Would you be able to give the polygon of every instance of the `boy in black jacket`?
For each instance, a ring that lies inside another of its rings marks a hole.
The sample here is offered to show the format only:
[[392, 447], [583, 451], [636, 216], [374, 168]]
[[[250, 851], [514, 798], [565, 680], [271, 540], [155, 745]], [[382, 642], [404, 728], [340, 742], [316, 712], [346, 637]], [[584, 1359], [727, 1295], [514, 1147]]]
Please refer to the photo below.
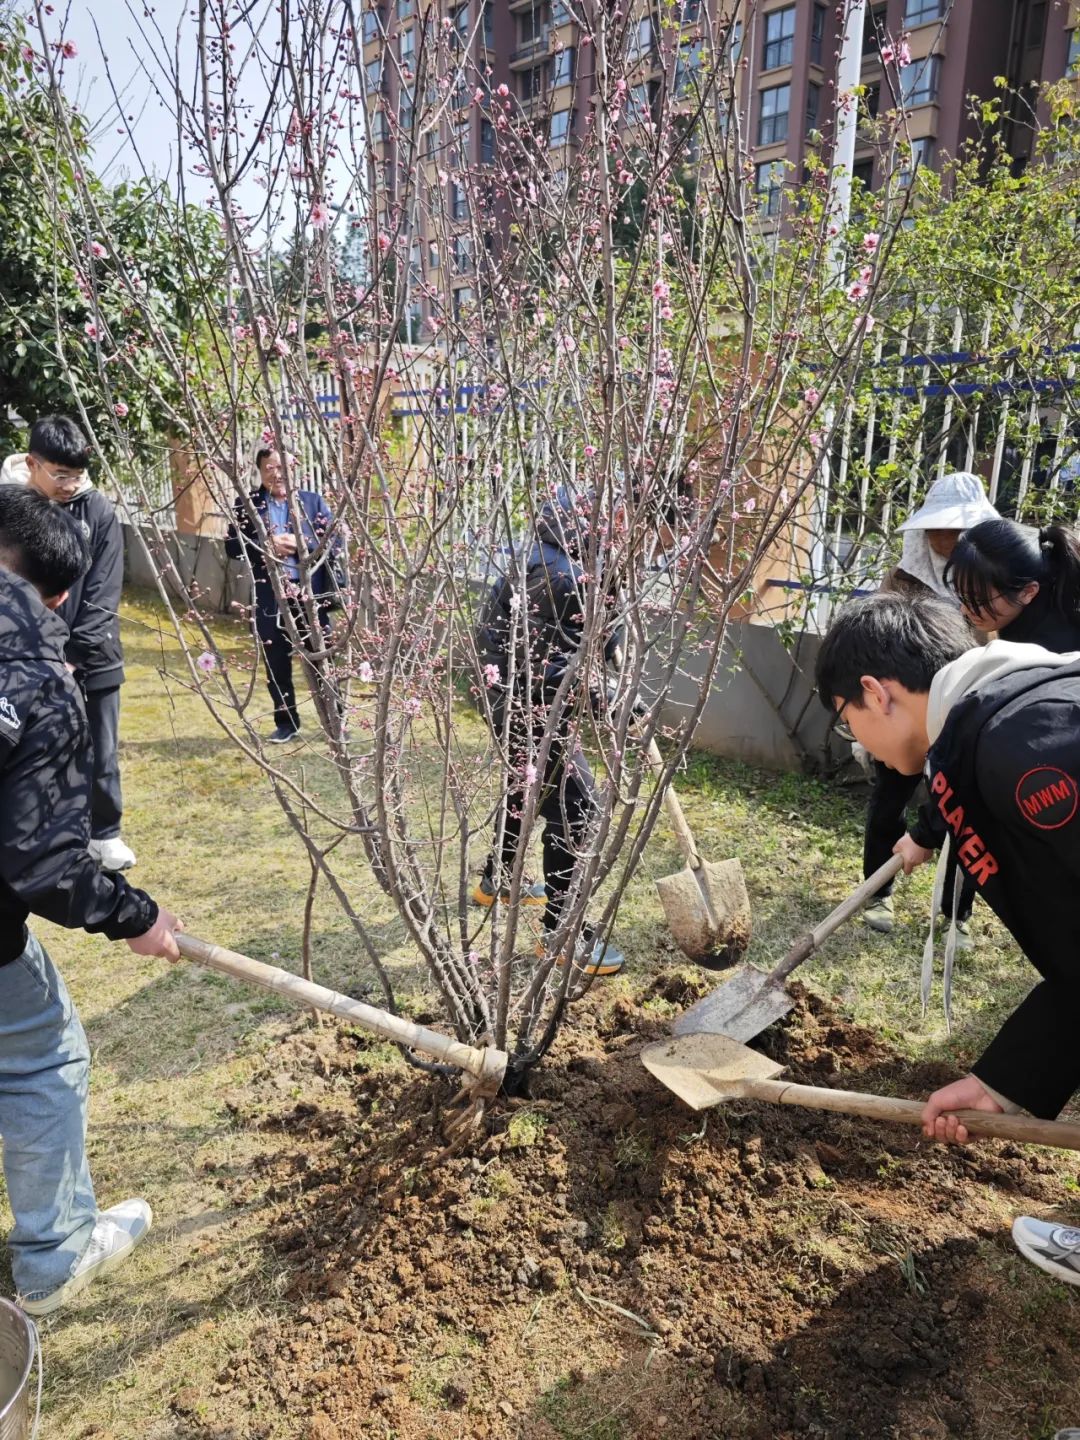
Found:
[[[965, 1077], [931, 1094], [922, 1116], [927, 1137], [964, 1143], [969, 1133], [951, 1112], [962, 1108], [996, 1112], [1025, 1109], [1040, 1117], [1054, 1118], [1080, 1085], [1080, 1053], [1074, 1028], [1080, 1005], [1080, 908], [1075, 904], [1080, 878], [1080, 659], [1002, 640], [972, 650], [970, 634], [957, 612], [935, 599], [878, 596], [851, 604], [840, 613], [822, 644], [815, 673], [819, 696], [873, 756], [907, 775], [925, 770], [931, 796], [948, 830], [947, 846], [1042, 976]], [[1013, 1231], [1022, 1252], [1063, 1279], [1080, 1284], [1080, 1233], [1019, 1219]], [[909, 872], [933, 854], [906, 834], [895, 847]]]
[[150, 1207], [138, 1198], [99, 1212], [84, 1151], [89, 1055], [86, 1038], [62, 978], [26, 924], [30, 912], [62, 925], [125, 940], [137, 953], [178, 959], [176, 918], [118, 875], [103, 872], [88, 852], [92, 757], [82, 698], [64, 658], [69, 631], [54, 612], [90, 562], [85, 538], [65, 510], [26, 487], [0, 486], [0, 1131], [5, 1179], [15, 1225], [8, 1242], [21, 1304], [31, 1315], [46, 1315], [124, 1260], [150, 1227]]
[[78, 425], [67, 416], [56, 415], [40, 418], [31, 429], [28, 454], [9, 456], [0, 472], [0, 481], [26, 484], [50, 501], [63, 505], [85, 532], [92, 559], [87, 573], [74, 582], [59, 612], [70, 632], [64, 655], [83, 693], [94, 751], [90, 852], [105, 871], [123, 871], [137, 863], [135, 854], [120, 837], [123, 808], [118, 748], [119, 703], [124, 674], [118, 615], [123, 579], [123, 544], [121, 528], [113, 504], [97, 490], [85, 473], [91, 457], [90, 447]]

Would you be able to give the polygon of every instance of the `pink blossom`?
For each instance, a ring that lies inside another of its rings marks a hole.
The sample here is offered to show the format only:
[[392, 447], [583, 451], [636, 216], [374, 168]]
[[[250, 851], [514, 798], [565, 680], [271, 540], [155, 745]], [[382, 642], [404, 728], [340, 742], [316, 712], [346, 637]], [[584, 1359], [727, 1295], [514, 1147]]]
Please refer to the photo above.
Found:
[[279, 336], [273, 340], [272, 347], [273, 351], [279, 356], [283, 357], [288, 356], [290, 352], [290, 348], [287, 341], [283, 337]]
[[501, 98], [506, 98], [509, 94], [509, 88], [504, 82], [498, 86], [497, 93]]
[[666, 300], [670, 294], [670, 288], [667, 283], [662, 280], [657, 280], [653, 286], [653, 298], [660, 300]]
[[892, 62], [895, 55], [895, 51], [893, 45], [887, 45], [882, 47], [881, 52], [881, 57], [882, 63], [886, 66]]
[[99, 259], [104, 257], [107, 253], [106, 247], [98, 241], [92, 241], [89, 246], [89, 253], [95, 258]]
[[876, 232], [868, 232], [863, 236], [861, 244], [864, 250], [871, 254], [877, 251], [880, 243], [880, 235]]
[[596, 454], [596, 447], [588, 443], [584, 448], [584, 453], [587, 458], [593, 458]]
[[532, 785], [537, 781], [538, 775], [537, 767], [532, 763], [527, 763], [524, 768], [524, 778], [527, 785]]
[[821, 399], [820, 393], [817, 389], [810, 387], [804, 393], [803, 398], [804, 402], [808, 408], [815, 408]]
[[473, 102], [480, 106], [484, 102], [485, 94], [481, 87], [477, 87], [474, 91]]
[[405, 714], [413, 719], [421, 713], [422, 703], [418, 697], [410, 697], [405, 701], [404, 708]]
[[911, 64], [912, 59], [908, 43], [905, 39], [900, 44], [897, 50], [896, 59], [898, 68], [904, 68]]
[[869, 335], [876, 326], [876, 319], [871, 315], [866, 314], [858, 316], [853, 327], [853, 334], [858, 335], [861, 333], [864, 337]]
[[811, 445], [816, 449], [822, 449], [824, 442], [824, 437], [821, 431], [810, 432], [808, 437]]
[[625, 185], [630, 184], [633, 178], [632, 173], [624, 169], [621, 169], [618, 174], [618, 183]]
[[116, 402], [113, 407], [114, 413], [118, 419], [122, 419], [126, 418], [129, 412], [129, 407], [123, 402]]
[[216, 657], [210, 652], [204, 651], [196, 658], [195, 663], [196, 667], [203, 673], [209, 675], [215, 671], [217, 664]]
[[35, 59], [35, 52], [29, 44], [24, 43], [20, 48], [20, 55], [23, 61], [28, 64], [32, 64]]
[[71, 40], [65, 40], [60, 44], [59, 48], [62, 55], [66, 58], [71, 59], [76, 57], [78, 53], [76, 44]]
[[868, 287], [864, 281], [858, 280], [851, 285], [847, 291], [847, 297], [851, 300], [857, 302], [864, 298], [868, 292]]
[[744, 514], [752, 514], [756, 509], [756, 498], [752, 496], [745, 501], [744, 508]]
[[839, 232], [839, 227], [835, 224], [830, 224], [827, 229], [827, 234], [829, 238], [835, 238]]
[[872, 264], [861, 268], [859, 278], [864, 283], [869, 285], [873, 278], [874, 274], [874, 270]]
[[575, 352], [577, 348], [577, 343], [573, 336], [565, 333], [559, 336], [558, 341], [559, 348], [566, 354], [571, 354]]
[[673, 310], [668, 304], [661, 307], [659, 314], [662, 320], [669, 320], [673, 318]]
[[85, 333], [90, 340], [97, 340], [100, 338], [100, 332], [96, 324], [92, 321], [87, 321], [84, 327]]
[[365, 660], [360, 663], [358, 670], [358, 678], [363, 683], [371, 683], [374, 679], [374, 672], [372, 666], [369, 661]]
[[486, 664], [483, 673], [486, 686], [491, 687], [499, 684], [501, 679], [501, 673], [498, 665], [494, 664]]
[[330, 210], [324, 201], [318, 200], [312, 204], [310, 215], [310, 223], [314, 229], [323, 229], [327, 227], [330, 217]]
[[251, 332], [249, 327], [239, 324], [233, 327], [233, 335], [235, 340], [242, 341], [250, 337]]

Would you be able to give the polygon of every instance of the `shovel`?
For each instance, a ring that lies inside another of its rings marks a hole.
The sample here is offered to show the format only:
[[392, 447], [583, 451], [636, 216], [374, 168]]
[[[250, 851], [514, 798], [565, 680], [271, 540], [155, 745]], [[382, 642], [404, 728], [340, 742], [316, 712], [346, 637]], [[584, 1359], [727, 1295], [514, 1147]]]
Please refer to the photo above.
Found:
[[676, 1019], [672, 1027], [674, 1035], [685, 1036], [702, 1032], [720, 1034], [746, 1043], [790, 1011], [794, 1002], [783, 983], [790, 974], [816, 951], [823, 942], [859, 910], [889, 880], [902, 868], [902, 856], [894, 855], [867, 879], [813, 930], [799, 939], [781, 962], [768, 974], [747, 965], [740, 969], [726, 982], [697, 1002]]
[[[641, 1057], [646, 1068], [693, 1109], [700, 1110], [731, 1100], [757, 1100], [917, 1126], [921, 1124], [923, 1103], [886, 1096], [798, 1084], [775, 1079], [784, 1067], [724, 1034], [694, 1034], [648, 1046]], [[954, 1112], [971, 1134], [1080, 1151], [1080, 1124], [1043, 1120], [1028, 1116], [958, 1110]]]
[[[719, 862], [703, 861], [674, 789], [665, 787], [663, 802], [686, 864], [682, 870], [655, 881], [668, 925], [681, 950], [691, 959], [710, 969], [726, 969], [742, 958], [751, 937], [750, 907], [741, 863], [737, 857]], [[647, 750], [650, 767], [658, 778], [663, 775], [664, 761], [654, 739]]]
[[174, 935], [181, 955], [203, 967], [258, 986], [295, 1001], [300, 1005], [331, 1013], [388, 1040], [465, 1071], [475, 1079], [484, 1093], [496, 1094], [504, 1078], [508, 1058], [505, 1052], [489, 1047], [472, 1047], [443, 1034], [346, 996], [277, 967], [263, 963], [184, 933]]

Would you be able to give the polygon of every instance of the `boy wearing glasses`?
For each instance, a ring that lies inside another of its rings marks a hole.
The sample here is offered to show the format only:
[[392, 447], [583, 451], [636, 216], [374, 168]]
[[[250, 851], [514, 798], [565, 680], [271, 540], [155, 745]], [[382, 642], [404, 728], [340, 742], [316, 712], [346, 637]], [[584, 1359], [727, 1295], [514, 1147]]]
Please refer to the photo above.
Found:
[[[950, 851], [984, 900], [993, 909], [1041, 977], [965, 1076], [930, 1095], [922, 1115], [927, 1137], [964, 1143], [969, 1134], [952, 1111], [968, 1108], [991, 1112], [1026, 1110], [1042, 1118], [1055, 1118], [1080, 1086], [1080, 1050], [1075, 1037], [1080, 1002], [1080, 911], [1074, 899], [1080, 882], [1080, 654], [1055, 654], [1036, 645], [1000, 641], [972, 649], [972, 635], [957, 609], [935, 598], [880, 595], [845, 606], [831, 627], [819, 653], [815, 674], [819, 697], [875, 758], [908, 777], [925, 772], [931, 800], [947, 834], [941, 867]], [[1022, 1216], [1014, 1222], [1013, 1237], [1025, 1257], [1066, 1283], [1080, 1284], [1080, 1230]], [[907, 834], [894, 845], [908, 873], [932, 853]]]
[[92, 551], [88, 573], [74, 584], [58, 613], [71, 631], [64, 656], [83, 693], [92, 739], [94, 762], [91, 809], [90, 851], [103, 870], [118, 873], [136, 864], [136, 856], [121, 838], [122, 796], [118, 749], [119, 703], [124, 674], [118, 614], [123, 576], [123, 538], [114, 505], [94, 487], [86, 472], [92, 451], [78, 424], [68, 416], [54, 415], [41, 418], [32, 427], [27, 454], [9, 456], [0, 470], [0, 482], [24, 484], [51, 501], [65, 506], [68, 514], [79, 523]]

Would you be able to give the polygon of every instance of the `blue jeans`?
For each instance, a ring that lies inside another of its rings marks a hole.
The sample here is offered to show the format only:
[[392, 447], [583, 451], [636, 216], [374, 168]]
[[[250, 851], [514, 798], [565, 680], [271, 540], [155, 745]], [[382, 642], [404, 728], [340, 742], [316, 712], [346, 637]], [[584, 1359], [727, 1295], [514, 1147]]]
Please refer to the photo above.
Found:
[[63, 980], [39, 942], [31, 935], [21, 956], [0, 968], [0, 1125], [4, 1174], [15, 1223], [9, 1242], [15, 1285], [24, 1298], [39, 1298], [61, 1287], [71, 1276], [89, 1244], [98, 1213], [85, 1151], [89, 1050], [83, 1028]]

